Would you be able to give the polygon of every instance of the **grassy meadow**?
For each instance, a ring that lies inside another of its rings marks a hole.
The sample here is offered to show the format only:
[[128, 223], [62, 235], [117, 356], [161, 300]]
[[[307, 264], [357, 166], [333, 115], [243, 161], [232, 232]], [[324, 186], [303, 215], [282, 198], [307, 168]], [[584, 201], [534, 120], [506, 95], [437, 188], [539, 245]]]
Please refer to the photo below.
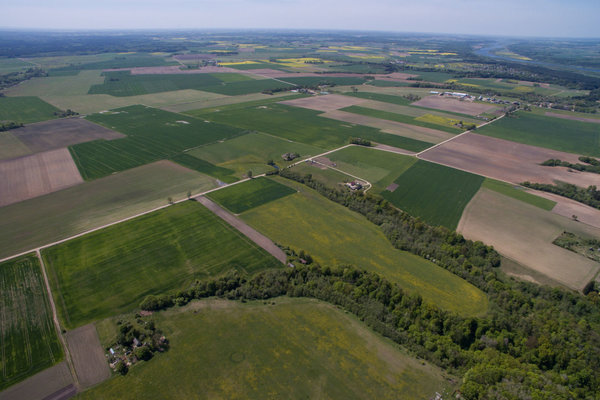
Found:
[[259, 206], [292, 194], [297, 193], [294, 189], [265, 177], [252, 179], [221, 190], [209, 193], [208, 197], [235, 214], [238, 214]]
[[[376, 334], [355, 318], [328, 304], [308, 299], [277, 298], [265, 305], [261, 302], [244, 303], [222, 300], [206, 300], [194, 302], [185, 307], [155, 314], [156, 324], [164, 330], [170, 341], [169, 351], [131, 369], [125, 377], [118, 376], [80, 395], [80, 399], [121, 399], [126, 397], [150, 399], [268, 399], [283, 398], [294, 399], [317, 398], [344, 399], [374, 398], [381, 399], [414, 398], [428, 398], [450, 387], [441, 370], [406, 354], [398, 346]], [[111, 320], [98, 325], [102, 339], [114, 336], [117, 330], [115, 321]]]
[[23, 97], [0, 97], [0, 122], [5, 121], [11, 121], [25, 124], [57, 118], [54, 114], [56, 112], [60, 112], [60, 110], [37, 97], [29, 96]]
[[544, 116], [529, 112], [519, 111], [513, 116], [503, 118], [478, 130], [476, 133], [480, 134], [546, 148], [573, 153], [598, 157], [600, 153], [600, 129], [597, 124]]
[[442, 225], [451, 229], [456, 229], [464, 209], [471, 199], [479, 189], [484, 181], [483, 177], [451, 168], [421, 160], [420, 159], [394, 181], [399, 187], [392, 192], [388, 191], [382, 192], [382, 196], [399, 208], [416, 217], [420, 217], [430, 225]]
[[304, 250], [314, 257], [320, 264], [332, 266], [350, 264], [381, 274], [410, 292], [418, 292], [427, 301], [449, 310], [465, 315], [479, 315], [487, 312], [488, 300], [485, 294], [470, 284], [431, 262], [409, 253], [398, 250], [393, 247], [379, 228], [364, 217], [338, 204], [331, 202], [314, 191], [300, 184], [279, 177], [280, 181], [300, 192], [271, 202], [243, 213], [241, 218], [259, 231], [278, 243], [289, 246], [298, 251]]
[[63, 352], [52, 317], [50, 306], [39, 260], [33, 253], [0, 263], [0, 313], [2, 320], [0, 335], [0, 359], [2, 367], [2, 373], [0, 377], [0, 391], [16, 383], [61, 361], [63, 357]]
[[247, 273], [279, 266], [279, 262], [197, 202], [187, 201], [80, 237], [44, 250], [42, 254], [47, 265], [53, 293], [60, 317], [64, 325], [70, 329], [135, 308], [145, 296], [178, 289], [196, 279], [214, 276], [234, 269]]

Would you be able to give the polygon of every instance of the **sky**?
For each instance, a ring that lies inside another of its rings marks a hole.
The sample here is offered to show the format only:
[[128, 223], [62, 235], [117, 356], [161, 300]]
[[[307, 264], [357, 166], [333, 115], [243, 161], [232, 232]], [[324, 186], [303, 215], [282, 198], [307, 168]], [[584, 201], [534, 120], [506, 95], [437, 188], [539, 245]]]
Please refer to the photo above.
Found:
[[22, 28], [71, 30], [92, 29], [166, 29], [261, 28], [371, 30], [388, 31], [547, 37], [587, 37], [600, 38], [600, 0], [369, 0], [124, 0], [0, 0], [0, 28]]

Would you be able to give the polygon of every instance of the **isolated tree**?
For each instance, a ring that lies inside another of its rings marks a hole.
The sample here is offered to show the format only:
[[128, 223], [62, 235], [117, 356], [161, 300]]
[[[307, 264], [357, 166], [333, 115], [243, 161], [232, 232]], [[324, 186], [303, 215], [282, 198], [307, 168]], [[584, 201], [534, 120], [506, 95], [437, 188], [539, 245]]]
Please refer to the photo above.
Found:
[[192, 194], [191, 191], [188, 191], [187, 194], [187, 198], [190, 199]]
[[250, 169], [247, 173], [247, 177], [251, 179], [253, 175], [251, 170]]
[[167, 199], [169, 204], [173, 204], [173, 200], [172, 197], [168, 197], [168, 199]]

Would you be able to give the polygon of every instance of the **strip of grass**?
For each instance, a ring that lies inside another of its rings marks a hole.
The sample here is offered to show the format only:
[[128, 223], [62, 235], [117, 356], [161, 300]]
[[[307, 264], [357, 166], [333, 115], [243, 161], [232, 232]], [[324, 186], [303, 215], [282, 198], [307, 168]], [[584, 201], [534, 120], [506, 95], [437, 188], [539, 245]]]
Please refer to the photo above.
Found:
[[475, 287], [433, 263], [415, 255], [395, 249], [380, 229], [362, 216], [340, 205], [330, 201], [306, 186], [281, 178], [276, 179], [300, 192], [271, 202], [243, 213], [241, 218], [276, 242], [291, 247], [297, 251], [305, 250], [323, 265], [353, 265], [381, 274], [410, 292], [417, 292], [428, 302], [436, 304], [442, 308], [458, 312], [462, 315], [479, 315], [487, 312], [488, 300], [485, 294]]
[[0, 263], [0, 314], [3, 318], [0, 333], [0, 358], [2, 369], [0, 376], [0, 391], [40, 371], [50, 367], [63, 359], [63, 353], [52, 318], [47, 292], [38, 258], [33, 253]]
[[60, 110], [37, 97], [29, 96], [23, 97], [0, 97], [0, 121], [12, 121], [25, 124], [30, 123], [43, 121], [57, 118], [54, 112], [60, 112]]
[[286, 196], [296, 193], [296, 190], [267, 178], [250, 179], [245, 182], [220, 190], [212, 192], [207, 196], [232, 212], [238, 214]]
[[489, 189], [532, 205], [548, 211], [552, 210], [556, 204], [556, 202], [532, 194], [527, 192], [522, 188], [503, 182], [487, 178], [483, 181], [482, 187]]
[[459, 128], [431, 123], [419, 120], [413, 117], [395, 113], [356, 106], [349, 106], [340, 110], [344, 111], [376, 118], [399, 122], [412, 125], [419, 126], [451, 133], [460, 133], [461, 131]]
[[501, 119], [478, 130], [477, 133], [485, 135], [531, 145], [567, 152], [598, 157], [600, 156], [600, 131], [598, 124], [543, 116], [519, 110], [516, 114]]
[[84, 180], [90, 180], [159, 160], [169, 158], [187, 149], [201, 145], [236, 136], [242, 134], [241, 130], [224, 125], [211, 123], [153, 108], [138, 105], [117, 109], [110, 113], [96, 114], [86, 117], [91, 121], [95, 122], [125, 134], [126, 138], [109, 141], [101, 140], [78, 144], [70, 147], [71, 153]]
[[145, 296], [182, 288], [194, 280], [219, 274], [234, 269], [247, 273], [251, 273], [267, 268], [278, 267], [279, 262], [197, 202], [187, 201], [95, 232], [43, 250], [43, 256], [48, 268], [54, 296], [60, 318], [66, 327], [71, 329], [102, 318], [129, 311], [137, 306]]
[[382, 192], [382, 196], [396, 206], [414, 216], [422, 218], [426, 222], [432, 225], [441, 225], [451, 229], [456, 229], [465, 207], [480, 188], [484, 180], [483, 177], [437, 164], [419, 160], [394, 181], [399, 187], [392, 192], [386, 191]]
[[[135, 398], [142, 399], [242, 398], [253, 399], [278, 398], [296, 399], [313, 398], [344, 399], [365, 398], [381, 399], [404, 398], [429, 398], [449, 385], [440, 370], [405, 353], [390, 341], [375, 334], [355, 318], [330, 305], [307, 299], [278, 298], [270, 306], [259, 302], [245, 303], [208, 300], [192, 303], [183, 310], [173, 310], [156, 314], [156, 324], [169, 333], [170, 348], [168, 352], [133, 368], [125, 377], [116, 377], [80, 395], [82, 399], [112, 399]], [[103, 323], [108, 336], [116, 336], [117, 329], [116, 320]]]
[[212, 176], [226, 183], [233, 183], [239, 180], [233, 175], [234, 171], [229, 169], [216, 166], [204, 160], [195, 157], [188, 154], [182, 153], [171, 158], [171, 160], [179, 164], [202, 173]]

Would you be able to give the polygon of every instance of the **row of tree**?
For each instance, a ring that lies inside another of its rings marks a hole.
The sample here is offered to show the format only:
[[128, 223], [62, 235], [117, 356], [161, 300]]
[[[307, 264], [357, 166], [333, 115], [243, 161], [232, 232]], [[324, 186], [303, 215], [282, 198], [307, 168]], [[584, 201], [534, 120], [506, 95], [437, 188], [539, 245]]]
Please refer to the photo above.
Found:
[[559, 182], [555, 185], [538, 183], [525, 182], [521, 184], [526, 187], [552, 193], [575, 200], [582, 203], [598, 209], [600, 209], [600, 192], [595, 185], [590, 186], [586, 189], [575, 185], [564, 182]]

